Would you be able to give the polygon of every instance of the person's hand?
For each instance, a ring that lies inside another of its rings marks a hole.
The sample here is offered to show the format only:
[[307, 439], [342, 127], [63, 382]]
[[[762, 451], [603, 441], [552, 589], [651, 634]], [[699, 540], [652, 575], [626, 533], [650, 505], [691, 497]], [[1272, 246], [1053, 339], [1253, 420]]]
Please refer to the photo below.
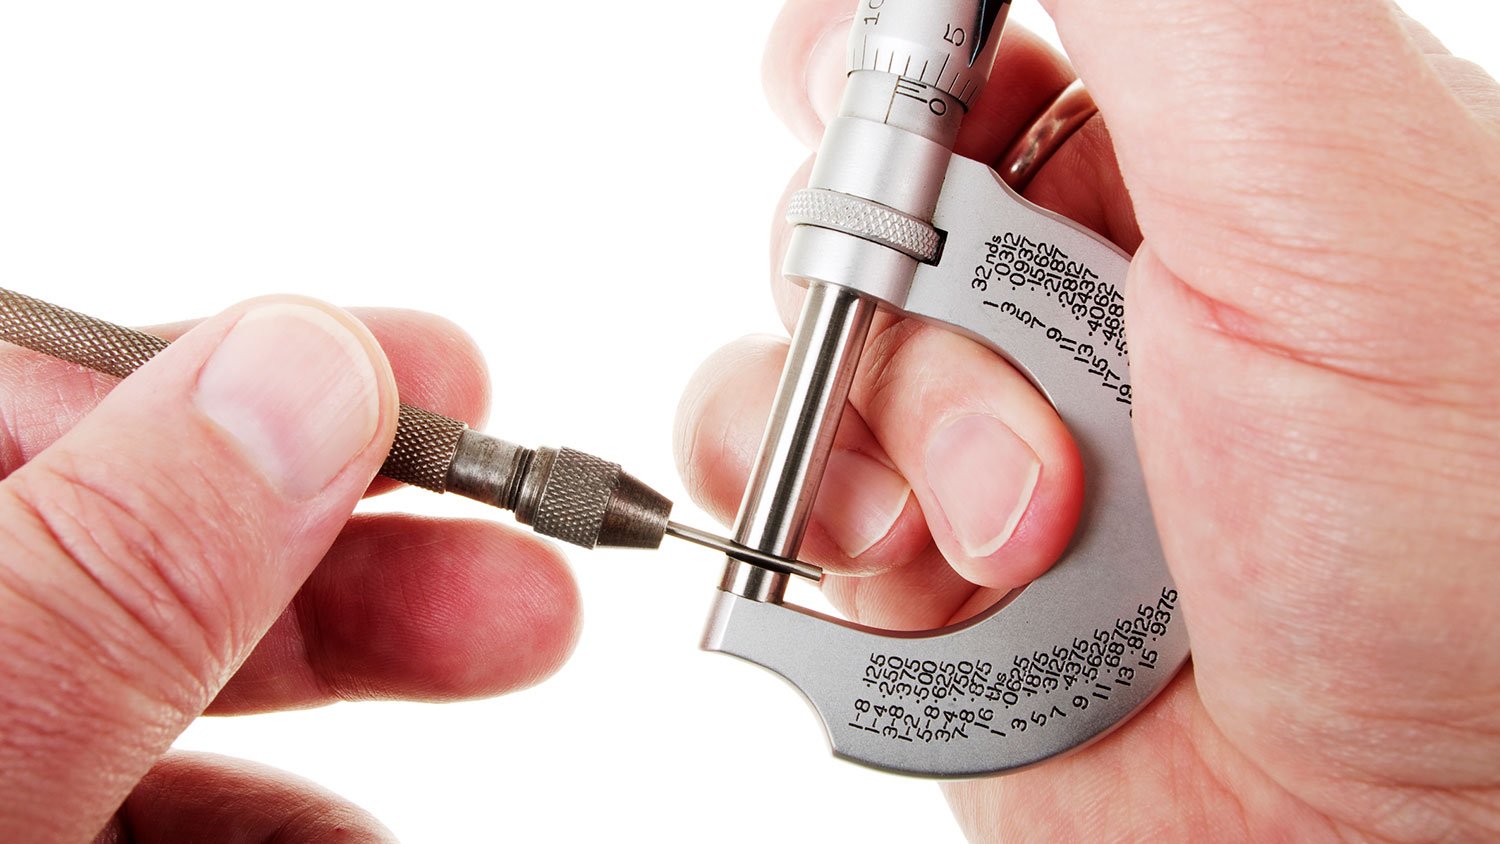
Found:
[[[971, 838], [1057, 840], [1280, 840], [1289, 837], [1468, 840], [1500, 835], [1500, 386], [1500, 88], [1477, 67], [1456, 59], [1386, 2], [1052, 0], [1046, 3], [1111, 132], [1096, 119], [1040, 171], [1028, 196], [1099, 231], [1135, 254], [1126, 298], [1137, 438], [1160, 531], [1193, 642], [1193, 663], [1137, 718], [1086, 750], [1007, 777], [947, 786], [949, 798]], [[833, 578], [828, 595], [857, 621], [890, 628], [932, 628], [991, 604], [994, 592], [1030, 581], [1064, 548], [1078, 509], [1081, 473], [1067, 434], [1042, 398], [996, 356], [953, 333], [887, 318], [876, 325], [837, 443], [804, 553], [853, 576]], [[689, 390], [679, 420], [679, 462], [701, 504], [723, 518], [735, 511], [769, 406], [786, 343], [764, 338], [739, 341], [709, 360]], [[809, 146], [837, 101], [851, 0], [792, 0], [776, 29], [765, 66], [772, 103]], [[959, 152], [990, 162], [1073, 77], [1073, 69], [1031, 35], [1011, 30], [986, 93], [969, 118]], [[775, 298], [789, 322], [799, 294], [778, 277]], [[774, 267], [787, 231], [778, 223]]]
[[166, 751], [174, 738], [196, 716], [306, 707], [353, 699], [448, 700], [492, 695], [536, 682], [556, 669], [571, 650], [578, 623], [576, 588], [561, 556], [535, 540], [490, 523], [350, 514], [363, 494], [392, 488], [388, 480], [369, 487], [389, 448], [396, 426], [397, 390], [409, 402], [476, 423], [486, 410], [488, 381], [477, 351], [454, 325], [413, 312], [370, 310], [353, 315], [310, 300], [279, 298], [250, 302], [196, 326], [155, 330], [178, 341], [122, 383], [13, 347], [0, 348], [0, 708], [0, 842], [389, 841], [380, 823], [311, 784], [235, 760]]

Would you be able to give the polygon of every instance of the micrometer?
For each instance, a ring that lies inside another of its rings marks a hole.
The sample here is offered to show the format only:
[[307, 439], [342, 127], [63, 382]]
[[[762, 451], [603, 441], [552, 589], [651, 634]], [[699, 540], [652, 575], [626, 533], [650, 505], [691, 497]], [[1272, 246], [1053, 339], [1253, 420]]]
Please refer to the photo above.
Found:
[[1030, 379], [1070, 427], [1085, 469], [1086, 493], [1076, 533], [1064, 555], [1048, 572], [986, 613], [952, 627], [916, 633], [880, 631], [785, 603], [787, 575], [730, 560], [711, 612], [703, 647], [749, 660], [782, 676], [802, 692], [823, 721], [835, 755], [876, 768], [930, 777], [972, 777], [1015, 770], [1081, 747], [1124, 722], [1167, 684], [1189, 657], [1179, 598], [1159, 544], [1133, 439], [1123, 296], [1129, 257], [1103, 238], [1016, 195], [990, 167], [952, 152], [963, 117], [985, 83], [1009, 3], [991, 0], [859, 0], [849, 41], [847, 85], [837, 117], [828, 125], [808, 184], [788, 202], [791, 235], [782, 272], [807, 291], [767, 427], [736, 522], [735, 541], [780, 557], [796, 557], [873, 315], [881, 308], [949, 328], [985, 344]]

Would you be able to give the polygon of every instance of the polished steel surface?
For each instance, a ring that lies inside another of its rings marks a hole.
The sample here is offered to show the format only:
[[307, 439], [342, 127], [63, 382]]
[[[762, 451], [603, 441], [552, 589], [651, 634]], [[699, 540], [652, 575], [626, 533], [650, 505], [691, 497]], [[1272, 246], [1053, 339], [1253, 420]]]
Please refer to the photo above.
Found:
[[[811, 515], [814, 500], [876, 306], [870, 300], [841, 289], [813, 285], [808, 291], [773, 406], [772, 423], [767, 427], [735, 525], [734, 538], [739, 544], [781, 557], [795, 558]], [[720, 588], [755, 600], [777, 602], [784, 597], [787, 576], [730, 559]]]

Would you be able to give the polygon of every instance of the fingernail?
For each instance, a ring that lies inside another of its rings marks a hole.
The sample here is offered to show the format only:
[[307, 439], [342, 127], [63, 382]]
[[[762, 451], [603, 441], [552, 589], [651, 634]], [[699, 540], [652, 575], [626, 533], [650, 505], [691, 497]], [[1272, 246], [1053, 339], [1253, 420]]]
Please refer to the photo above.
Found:
[[848, 41], [852, 20], [846, 19], [835, 24], [825, 31], [813, 47], [808, 60], [806, 82], [808, 100], [814, 112], [825, 127], [837, 116], [847, 77]]
[[926, 464], [929, 484], [946, 519], [969, 556], [982, 559], [996, 552], [1011, 538], [1031, 500], [1042, 470], [1041, 462], [1033, 450], [999, 419], [985, 415], [968, 415], [954, 420], [937, 432], [927, 447]]
[[241, 317], [203, 367], [196, 386], [195, 401], [201, 411], [234, 438], [268, 478], [287, 496], [303, 499], [325, 488], [374, 437], [379, 423], [379, 378], [358, 336], [331, 315], [307, 304], [277, 304], [259, 306]]
[[874, 458], [854, 451], [836, 450], [830, 456], [815, 506], [815, 517], [842, 551], [850, 558], [857, 558], [889, 534], [904, 510], [911, 493], [910, 487], [902, 476]]

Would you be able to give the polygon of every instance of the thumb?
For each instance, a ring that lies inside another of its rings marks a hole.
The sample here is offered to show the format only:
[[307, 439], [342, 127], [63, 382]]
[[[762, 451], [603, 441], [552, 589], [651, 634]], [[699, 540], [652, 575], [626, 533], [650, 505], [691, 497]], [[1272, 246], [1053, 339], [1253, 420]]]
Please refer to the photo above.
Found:
[[208, 704], [333, 542], [389, 448], [397, 418], [396, 390], [387, 362], [370, 333], [349, 314], [309, 300], [277, 298], [244, 304], [197, 327], [128, 378], [72, 431], [0, 484], [0, 840], [88, 841], [177, 734]]

